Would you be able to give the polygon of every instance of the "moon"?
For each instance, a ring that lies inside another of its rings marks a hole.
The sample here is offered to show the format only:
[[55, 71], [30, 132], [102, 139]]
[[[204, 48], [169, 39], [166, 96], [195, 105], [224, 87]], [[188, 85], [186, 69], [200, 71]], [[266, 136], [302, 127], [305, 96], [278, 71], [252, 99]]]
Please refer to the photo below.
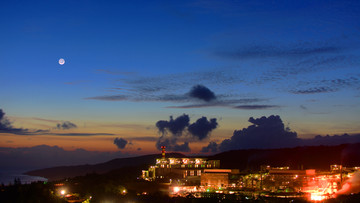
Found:
[[60, 58], [58, 62], [60, 65], [64, 65], [65, 64], [65, 60], [62, 58]]

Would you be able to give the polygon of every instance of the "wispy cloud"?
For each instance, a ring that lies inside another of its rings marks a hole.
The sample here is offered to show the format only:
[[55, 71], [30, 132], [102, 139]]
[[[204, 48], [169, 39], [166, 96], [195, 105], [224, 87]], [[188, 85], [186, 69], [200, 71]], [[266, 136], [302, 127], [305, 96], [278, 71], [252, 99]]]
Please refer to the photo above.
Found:
[[173, 106], [169, 106], [166, 108], [193, 108], [216, 107], [234, 107], [234, 105], [261, 102], [268, 101], [268, 99], [256, 98], [248, 98], [234, 99], [232, 95], [221, 95], [216, 94], [211, 90], [207, 87], [203, 85], [194, 85], [187, 93], [179, 94], [163, 94], [163, 95], [148, 93], [143, 93], [141, 96], [137, 95], [133, 95], [129, 96], [125, 95], [115, 95], [105, 96], [89, 97], [84, 99], [98, 100], [109, 101], [144, 101], [161, 102], [184, 103], [189, 103], [185, 105]]
[[98, 96], [85, 98], [83, 99], [90, 100], [96, 100], [111, 101], [125, 101], [129, 99], [127, 96], [123, 95], [109, 95], [107, 96]]
[[338, 46], [334, 45], [321, 45], [315, 46], [310, 43], [301, 43], [297, 44], [285, 46], [259, 45], [253, 45], [243, 46], [239, 49], [235, 50], [217, 51], [213, 54], [219, 57], [232, 59], [239, 60], [257, 58], [280, 57], [302, 57], [316, 54], [320, 54], [337, 53], [343, 50], [343, 47]]
[[290, 91], [291, 93], [298, 94], [310, 94], [323, 93], [327, 93], [336, 91], [336, 89], [333, 89], [329, 87], [313, 87], [315, 88], [302, 89], [298, 90], [294, 90]]
[[103, 136], [114, 135], [116, 134], [108, 133], [46, 133], [46, 135], [64, 136], [86, 136], [84, 137], [89, 136]]
[[274, 105], [239, 105], [232, 108], [238, 109], [249, 110], [267, 109], [270, 109], [279, 108], [282, 106]]

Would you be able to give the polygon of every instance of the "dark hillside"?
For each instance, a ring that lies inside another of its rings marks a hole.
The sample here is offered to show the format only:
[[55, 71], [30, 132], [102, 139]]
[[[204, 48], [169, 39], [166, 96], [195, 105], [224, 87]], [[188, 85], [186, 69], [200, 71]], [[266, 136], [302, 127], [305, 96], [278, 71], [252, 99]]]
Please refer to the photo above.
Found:
[[[142, 165], [144, 166], [148, 165], [149, 166], [154, 164], [156, 158], [161, 158], [161, 154], [154, 154], [152, 155], [147, 155], [135, 157], [114, 159], [110, 161], [104, 163], [91, 165], [65, 166], [49, 168], [31, 171], [27, 172], [26, 175], [41, 176], [49, 179], [50, 180], [56, 180], [73, 177], [80, 176], [87, 174], [96, 173], [100, 174], [104, 173], [121, 168], [126, 167], [130, 167]], [[166, 155], [169, 157], [185, 157], [185, 155], [178, 153], [170, 153]]]
[[261, 165], [282, 166], [289, 166], [293, 169], [307, 169], [311, 168], [325, 170], [329, 170], [329, 166], [332, 164], [342, 164], [345, 166], [360, 166], [360, 143], [355, 144], [346, 144], [335, 146], [309, 146], [292, 148], [276, 149], [262, 149], [240, 150], [233, 150], [210, 156], [209, 159], [217, 159], [221, 160], [221, 168], [237, 168], [241, 170], [253, 169], [258, 171]]

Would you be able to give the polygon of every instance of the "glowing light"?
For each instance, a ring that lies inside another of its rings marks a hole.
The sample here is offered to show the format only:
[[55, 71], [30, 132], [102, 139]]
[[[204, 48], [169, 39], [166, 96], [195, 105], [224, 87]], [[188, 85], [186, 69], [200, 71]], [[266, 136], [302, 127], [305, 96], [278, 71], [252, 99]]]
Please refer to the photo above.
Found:
[[325, 196], [323, 194], [319, 193], [311, 193], [311, 198], [310, 196], [311, 201], [321, 201], [325, 199]]
[[61, 195], [65, 195], [66, 191], [65, 190], [61, 190], [60, 193]]
[[174, 187], [173, 189], [174, 193], [178, 193], [180, 190], [180, 188], [178, 187]]
[[60, 58], [58, 62], [60, 65], [64, 65], [65, 64], [65, 60], [62, 58]]

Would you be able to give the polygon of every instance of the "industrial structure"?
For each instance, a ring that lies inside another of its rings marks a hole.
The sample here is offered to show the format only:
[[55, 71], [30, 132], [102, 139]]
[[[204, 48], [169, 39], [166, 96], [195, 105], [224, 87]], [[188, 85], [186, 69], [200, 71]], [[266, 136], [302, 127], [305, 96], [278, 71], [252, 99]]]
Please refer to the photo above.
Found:
[[209, 160], [205, 158], [165, 158], [165, 146], [162, 146], [162, 158], [156, 159], [156, 163], [148, 168], [148, 170], [142, 170], [142, 178], [146, 180], [153, 181], [157, 180], [160, 181], [168, 181], [170, 182], [177, 181], [178, 184], [187, 185], [193, 185], [200, 184], [201, 178], [200, 178], [205, 169], [216, 169], [220, 168], [220, 160]]
[[345, 182], [349, 180], [355, 173], [360, 173], [360, 167], [355, 167], [347, 168], [340, 165], [331, 165], [329, 171], [316, 171], [315, 169], [297, 170], [291, 170], [288, 166], [281, 167], [261, 166], [260, 170], [255, 172], [250, 173], [240, 172], [239, 169], [224, 169], [220, 168], [220, 160], [209, 160], [205, 158], [165, 158], [165, 147], [162, 147], [162, 158], [156, 159], [156, 163], [147, 170], [143, 170], [141, 178], [145, 180], [169, 183], [170, 187], [170, 195], [181, 196], [190, 194], [201, 197], [208, 195], [208, 193], [225, 194], [240, 194], [244, 195], [283, 198], [293, 197], [300, 198], [306, 198], [310, 200], [321, 200], [334, 197], [341, 189]]

